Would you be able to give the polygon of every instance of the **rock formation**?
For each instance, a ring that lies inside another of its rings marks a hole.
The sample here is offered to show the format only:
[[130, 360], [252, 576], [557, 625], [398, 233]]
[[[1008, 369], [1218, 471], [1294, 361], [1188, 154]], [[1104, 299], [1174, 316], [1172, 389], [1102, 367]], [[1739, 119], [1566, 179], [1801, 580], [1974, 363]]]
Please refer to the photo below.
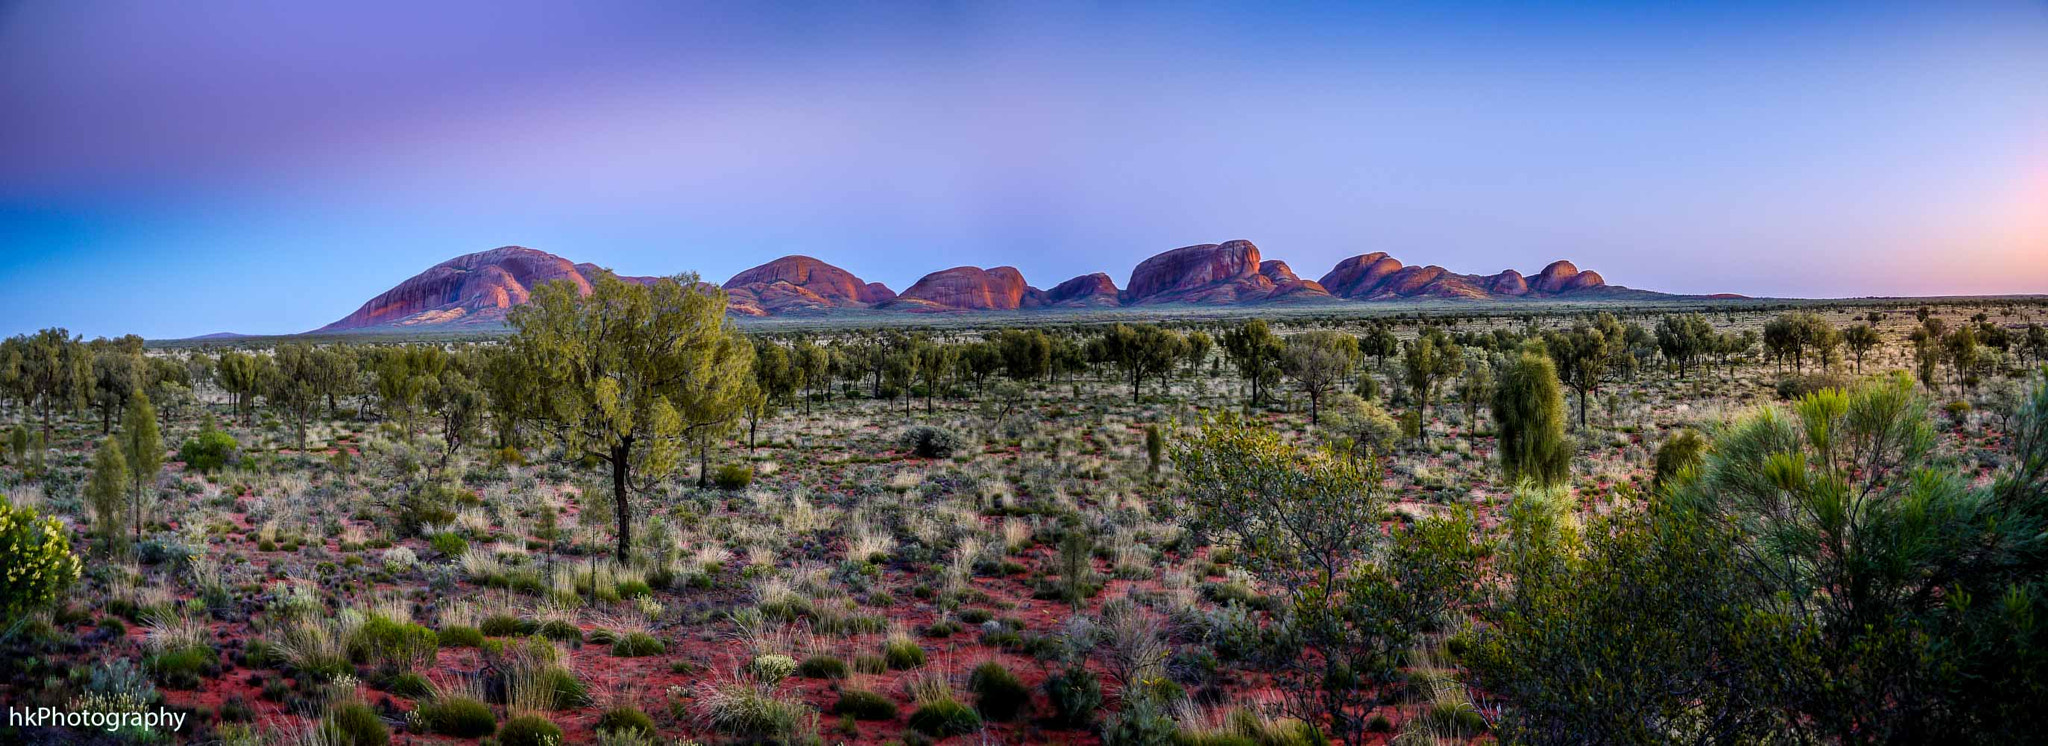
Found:
[[1005, 266], [986, 269], [969, 266], [962, 266], [927, 274], [888, 303], [888, 307], [915, 310], [1011, 310], [1046, 305], [1045, 292], [1028, 286], [1020, 272], [1014, 267]]
[[[1654, 299], [1660, 294], [1608, 286], [1597, 272], [1582, 271], [1569, 261], [1555, 261], [1531, 277], [1510, 268], [1493, 275], [1458, 274], [1436, 265], [1408, 266], [1381, 251], [1345, 258], [1317, 281], [1303, 279], [1284, 261], [1263, 259], [1258, 247], [1246, 240], [1182, 247], [1155, 255], [1138, 264], [1121, 292], [1107, 273], [1082, 274], [1046, 290], [1032, 288], [1015, 267], [957, 267], [927, 274], [899, 296], [884, 285], [866, 282], [843, 269], [808, 256], [786, 256], [738, 273], [724, 283], [728, 313], [739, 316], [817, 314], [856, 308], [957, 312], [1022, 310], [1045, 307], [1096, 308], [1172, 303], [1215, 305], [1289, 301], [1432, 299], [1491, 299], [1581, 297]], [[405, 281], [368, 302], [352, 314], [317, 331], [324, 332], [447, 324], [498, 324], [541, 283], [565, 280], [585, 294], [604, 268], [528, 248], [509, 246], [451, 259]], [[618, 276], [621, 280], [646, 285], [664, 279], [656, 276]]]
[[1203, 304], [1223, 304], [1262, 300], [1274, 290], [1274, 282], [1258, 272], [1261, 259], [1258, 248], [1248, 240], [1234, 240], [1219, 244], [1205, 244], [1183, 247], [1152, 256], [1136, 266], [1120, 298], [1127, 305], [1179, 302]]
[[574, 284], [581, 293], [588, 293], [591, 285], [576, 265], [563, 258], [536, 250], [513, 245], [457, 257], [438, 264], [366, 302], [355, 312], [316, 331], [331, 332], [390, 325], [403, 326], [429, 324], [501, 322], [509, 308], [527, 302], [533, 289], [541, 283], [560, 280]]
[[867, 283], [845, 270], [808, 256], [792, 255], [779, 258], [736, 274], [723, 285], [729, 296], [729, 309], [737, 314], [756, 316], [790, 313], [816, 313], [838, 308], [861, 308], [887, 302], [896, 296], [880, 283]]
[[1059, 284], [1047, 291], [1047, 305], [1062, 307], [1114, 307], [1120, 305], [1118, 289], [1108, 274], [1098, 272], [1073, 278]]

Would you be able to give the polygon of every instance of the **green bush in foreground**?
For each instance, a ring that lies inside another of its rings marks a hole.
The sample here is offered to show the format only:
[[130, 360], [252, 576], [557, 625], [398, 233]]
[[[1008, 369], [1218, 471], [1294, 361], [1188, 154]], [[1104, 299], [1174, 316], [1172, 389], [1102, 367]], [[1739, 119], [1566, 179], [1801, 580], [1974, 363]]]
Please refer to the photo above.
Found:
[[497, 740], [498, 746], [560, 746], [564, 743], [562, 730], [553, 723], [545, 718], [535, 715], [526, 715], [507, 721], [498, 733]]
[[41, 516], [33, 507], [16, 507], [4, 495], [0, 495], [0, 625], [10, 624], [28, 613], [45, 607], [54, 602], [60, 593], [80, 576], [81, 562], [72, 553], [67, 532], [57, 518]]

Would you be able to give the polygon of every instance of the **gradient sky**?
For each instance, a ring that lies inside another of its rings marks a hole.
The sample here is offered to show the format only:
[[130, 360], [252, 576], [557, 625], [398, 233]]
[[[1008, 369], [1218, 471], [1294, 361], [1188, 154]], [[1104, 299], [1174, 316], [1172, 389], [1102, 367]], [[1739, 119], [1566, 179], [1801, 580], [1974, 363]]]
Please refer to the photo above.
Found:
[[1244, 237], [1313, 278], [1345, 256], [1371, 251], [1481, 274], [1569, 258], [1619, 284], [1666, 291], [1825, 296], [2048, 292], [2048, 2], [1394, 3], [1364, 7], [1261, 3], [769, 3], [443, 2], [0, 2], [0, 334], [59, 324], [86, 334], [293, 333], [324, 325], [417, 271], [455, 255], [516, 243], [642, 275], [697, 270], [713, 281], [784, 253], [808, 253], [901, 290], [923, 273], [951, 266], [1014, 264], [1037, 286], [1100, 270], [1123, 284], [1137, 260], [1172, 247]]

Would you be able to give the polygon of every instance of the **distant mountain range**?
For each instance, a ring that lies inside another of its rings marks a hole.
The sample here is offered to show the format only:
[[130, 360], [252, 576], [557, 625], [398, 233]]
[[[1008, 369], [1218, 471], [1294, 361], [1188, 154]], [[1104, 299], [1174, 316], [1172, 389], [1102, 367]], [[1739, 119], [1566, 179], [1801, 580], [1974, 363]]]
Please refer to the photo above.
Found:
[[[737, 274], [724, 283], [730, 315], [753, 317], [827, 314], [844, 309], [878, 309], [917, 313], [963, 313], [1050, 308], [1114, 308], [1178, 303], [1200, 305], [1365, 301], [1419, 298], [1498, 300], [1557, 298], [1618, 299], [1676, 297], [1607, 284], [1597, 272], [1580, 270], [1568, 261], [1554, 261], [1531, 277], [1510, 269], [1491, 275], [1458, 274], [1436, 265], [1411, 266], [1378, 251], [1344, 259], [1318, 280], [1301, 279], [1284, 261], [1263, 259], [1258, 247], [1245, 239], [1183, 247], [1154, 255], [1135, 266], [1122, 290], [1104, 272], [1078, 276], [1044, 290], [1030, 285], [1015, 267], [957, 267], [929, 273], [900, 293], [809, 256], [785, 256]], [[586, 293], [602, 268], [526, 247], [509, 246], [452, 258], [406, 280], [317, 332], [334, 332], [503, 323], [510, 308], [525, 303], [539, 283], [565, 280]], [[622, 275], [623, 280], [646, 283], [660, 278]]]

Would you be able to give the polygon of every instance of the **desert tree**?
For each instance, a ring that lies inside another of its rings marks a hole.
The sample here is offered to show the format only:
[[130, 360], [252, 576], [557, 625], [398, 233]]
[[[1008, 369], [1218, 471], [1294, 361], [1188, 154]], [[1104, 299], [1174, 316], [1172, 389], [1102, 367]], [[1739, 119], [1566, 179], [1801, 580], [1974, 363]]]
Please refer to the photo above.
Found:
[[307, 445], [308, 423], [323, 404], [322, 383], [326, 374], [314, 347], [302, 342], [294, 342], [277, 346], [271, 355], [278, 373], [269, 380], [265, 396], [269, 405], [282, 410], [293, 425], [298, 449], [303, 452]]
[[1052, 362], [1052, 340], [1043, 330], [1004, 329], [996, 333], [992, 340], [998, 350], [1005, 375], [1016, 381], [1031, 381], [1043, 378], [1050, 373]]
[[953, 345], [924, 341], [912, 350], [915, 380], [924, 390], [927, 415], [932, 413], [934, 397], [944, 385], [945, 379], [956, 367], [960, 348]]
[[1310, 400], [1310, 425], [1319, 424], [1320, 406], [1324, 398], [1351, 374], [1360, 359], [1356, 338], [1335, 331], [1314, 330], [1296, 334], [1285, 339], [1282, 357], [1282, 370]]
[[1873, 327], [1866, 323], [1851, 325], [1843, 331], [1842, 336], [1855, 362], [1855, 368], [1860, 374], [1867, 354], [1881, 343], [1881, 337]]
[[1701, 355], [1711, 352], [1714, 332], [1711, 325], [1704, 316], [1695, 313], [1666, 315], [1660, 318], [1655, 330], [1658, 350], [1676, 367], [1679, 377], [1683, 379]]
[[374, 385], [380, 407], [385, 415], [400, 426], [408, 443], [412, 442], [419, 429], [420, 417], [428, 396], [438, 387], [441, 372], [448, 366], [449, 355], [443, 348], [426, 345], [407, 345], [379, 351], [374, 369]]
[[1404, 379], [1416, 401], [1415, 421], [1415, 436], [1427, 442], [1428, 409], [1442, 383], [1463, 372], [1465, 364], [1463, 349], [1440, 328], [1432, 326], [1426, 328], [1414, 339], [1403, 344], [1402, 365]]
[[1199, 375], [1201, 366], [1210, 359], [1211, 352], [1215, 347], [1215, 340], [1207, 332], [1198, 330], [1190, 332], [1186, 335], [1187, 345], [1187, 351], [1184, 357], [1190, 372]]
[[1377, 323], [1367, 329], [1359, 338], [1361, 354], [1374, 358], [1380, 371], [1384, 374], [1389, 359], [1400, 351], [1399, 340], [1385, 324]]
[[265, 367], [269, 357], [235, 350], [222, 352], [215, 365], [217, 383], [229, 396], [230, 409], [234, 416], [246, 425], [254, 407], [254, 401], [265, 381]]
[[1511, 360], [1501, 373], [1493, 395], [1492, 412], [1498, 435], [1498, 452], [1505, 481], [1511, 484], [1526, 480], [1540, 486], [1562, 484], [1569, 475], [1572, 446], [1565, 433], [1564, 423], [1566, 407], [1556, 370], [1550, 358], [1535, 351], [1525, 350]]
[[123, 445], [118, 438], [108, 437], [102, 441], [94, 453], [90, 475], [85, 486], [85, 495], [93, 513], [94, 527], [110, 552], [119, 552], [126, 535], [122, 525], [128, 512], [128, 498], [131, 482]]
[[1262, 404], [1266, 386], [1278, 379], [1284, 346], [1264, 319], [1250, 319], [1232, 328], [1223, 335], [1221, 345], [1225, 355], [1248, 384], [1249, 392], [1247, 411]]
[[60, 411], [70, 411], [83, 406], [93, 387], [92, 357], [78, 337], [61, 328], [46, 328], [27, 338], [24, 343], [23, 378], [27, 389], [38, 403], [44, 437], [48, 437], [52, 431], [55, 415]]
[[1133, 403], [1139, 400], [1144, 380], [1148, 378], [1162, 378], [1186, 352], [1187, 346], [1184, 335], [1151, 323], [1134, 325], [1119, 323], [1109, 328], [1097, 339], [1102, 359], [1115, 365], [1130, 379]]
[[1466, 421], [1465, 432], [1469, 434], [1477, 431], [1480, 413], [1491, 400], [1495, 384], [1494, 371], [1499, 357], [1496, 353], [1492, 359], [1479, 358], [1468, 364], [1458, 386], [1458, 393], [1465, 410]]
[[827, 350], [814, 343], [807, 337], [800, 337], [793, 345], [791, 353], [792, 363], [799, 376], [800, 386], [804, 402], [804, 412], [807, 417], [811, 412], [811, 403], [818, 388], [822, 386], [829, 387], [830, 362], [831, 356]]
[[616, 526], [615, 559], [626, 562], [632, 548], [632, 493], [652, 489], [656, 482], [677, 472], [687, 445], [705, 440], [732, 422], [752, 381], [750, 346], [726, 317], [724, 292], [704, 287], [688, 275], [643, 286], [601, 275], [587, 297], [567, 283], [546, 283], [510, 315], [516, 333], [510, 344], [530, 364], [540, 398], [532, 419], [560, 441], [571, 458], [593, 458], [610, 466]]
[[443, 435], [443, 449], [439, 464], [445, 467], [453, 456], [478, 430], [484, 415], [489, 409], [489, 399], [474, 375], [486, 360], [473, 352], [459, 356], [452, 356], [427, 386], [421, 403], [424, 408], [435, 415]]
[[103, 435], [110, 432], [115, 414], [124, 409], [129, 398], [145, 387], [141, 337], [127, 335], [116, 340], [94, 339], [88, 346], [92, 356], [91, 364], [93, 385], [91, 399], [100, 414]]
[[1388, 531], [1382, 521], [1388, 498], [1376, 460], [1339, 457], [1320, 451], [1302, 451], [1268, 429], [1233, 414], [1206, 419], [1192, 436], [1176, 439], [1169, 452], [1183, 479], [1181, 522], [1194, 536], [1239, 548], [1240, 566], [1281, 597], [1276, 611], [1291, 640], [1263, 651], [1288, 685], [1303, 715], [1324, 723], [1345, 743], [1362, 743], [1374, 698], [1386, 696], [1400, 675], [1401, 653], [1439, 625], [1467, 595], [1480, 550], [1468, 541], [1472, 525], [1462, 516], [1430, 518]]
[[132, 523], [139, 539], [145, 504], [153, 492], [165, 459], [165, 448], [152, 404], [146, 393], [138, 392], [130, 397], [124, 412], [118, 440], [121, 445], [129, 478]]
[[1586, 427], [1589, 396], [1596, 395], [1612, 360], [1609, 336], [1596, 327], [1580, 322], [1567, 331], [1552, 332], [1545, 335], [1544, 345], [1557, 369], [1560, 381], [1578, 394], [1578, 419], [1580, 428]]
[[506, 345], [490, 346], [480, 352], [475, 379], [484, 396], [492, 422], [496, 448], [516, 448], [521, 445], [520, 428], [541, 396], [528, 372], [528, 366], [516, 350]]
[[1367, 458], [1386, 454], [1400, 435], [1400, 424], [1377, 403], [1347, 392], [1340, 392], [1332, 395], [1324, 408], [1325, 429], [1336, 438], [1332, 446], [1354, 458]]

